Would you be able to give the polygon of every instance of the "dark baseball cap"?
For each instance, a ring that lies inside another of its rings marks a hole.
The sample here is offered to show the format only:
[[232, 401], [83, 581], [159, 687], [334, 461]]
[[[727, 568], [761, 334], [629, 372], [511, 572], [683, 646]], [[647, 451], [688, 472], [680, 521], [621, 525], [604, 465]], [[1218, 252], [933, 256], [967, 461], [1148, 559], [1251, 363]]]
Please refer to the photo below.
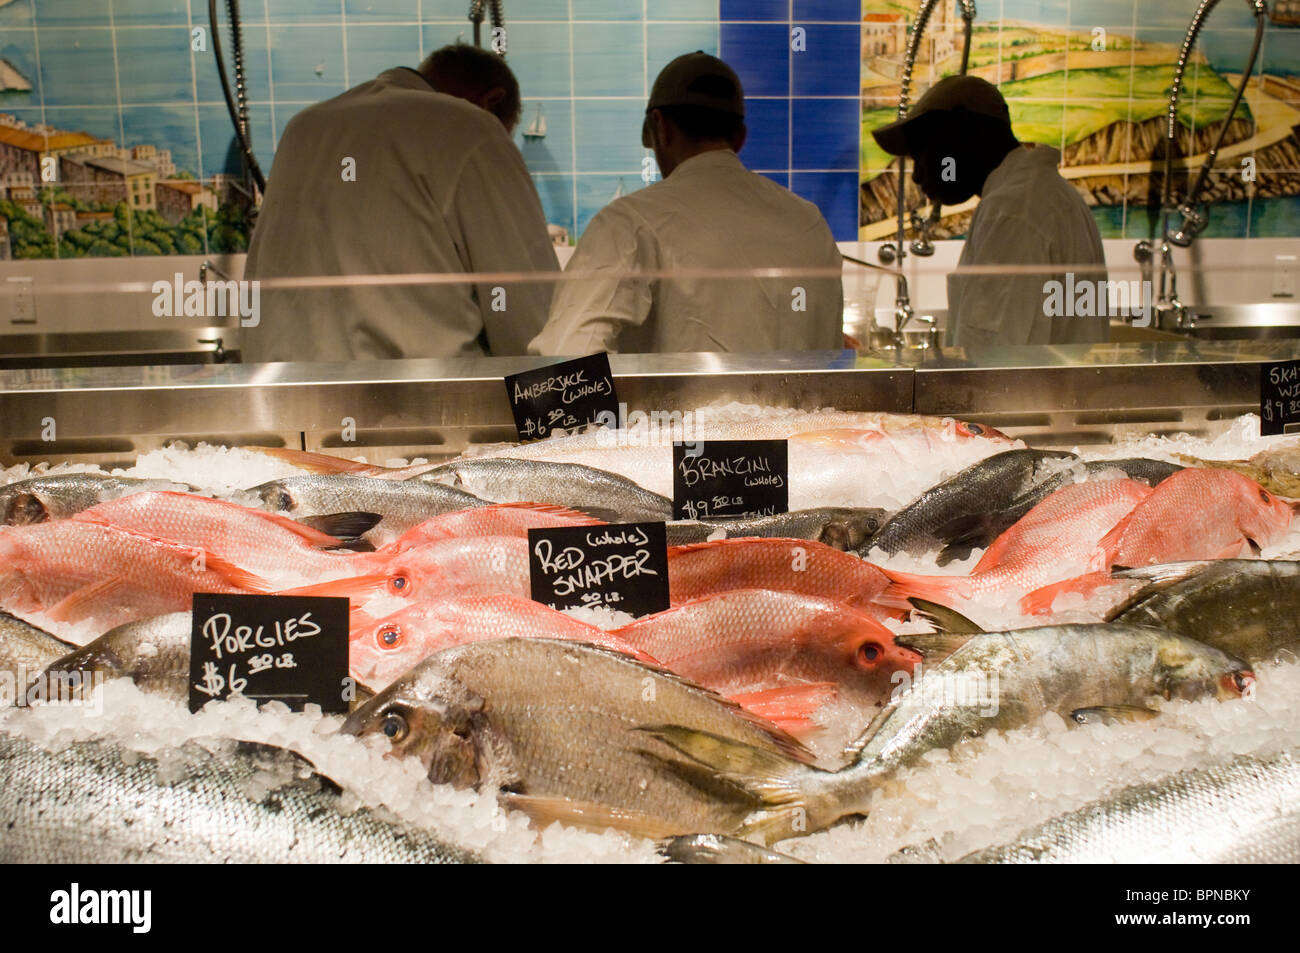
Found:
[[893, 155], [908, 155], [908, 133], [923, 116], [931, 113], [962, 110], [1005, 122], [1009, 129], [1011, 125], [1009, 109], [997, 87], [985, 80], [969, 74], [945, 77], [928, 90], [904, 118], [872, 131], [872, 135], [881, 148]]
[[711, 109], [744, 117], [745, 111], [743, 90], [738, 76], [725, 62], [702, 51], [698, 51], [677, 57], [664, 67], [654, 82], [647, 106], [647, 111], [666, 106], [693, 106]]

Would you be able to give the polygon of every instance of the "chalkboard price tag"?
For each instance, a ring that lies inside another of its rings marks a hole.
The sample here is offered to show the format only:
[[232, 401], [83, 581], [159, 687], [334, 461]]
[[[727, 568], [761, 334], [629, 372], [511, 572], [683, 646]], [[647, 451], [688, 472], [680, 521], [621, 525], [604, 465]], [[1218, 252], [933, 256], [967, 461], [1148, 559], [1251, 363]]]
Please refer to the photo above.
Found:
[[315, 703], [326, 713], [346, 713], [356, 689], [348, 674], [349, 600], [342, 598], [195, 593], [193, 599], [188, 705], [193, 713], [211, 699], [222, 699], [238, 694], [259, 702], [277, 700], [300, 712], [306, 704]]
[[519, 438], [523, 441], [545, 438], [556, 429], [570, 429], [594, 422], [617, 424], [619, 405], [607, 353], [601, 353], [506, 377], [505, 381]]
[[557, 609], [587, 606], [603, 606], [639, 617], [668, 609], [670, 605], [665, 525], [661, 522], [561, 527], [529, 530], [531, 598]]
[[1300, 428], [1300, 360], [1261, 364], [1260, 387], [1261, 392], [1260, 403], [1261, 435], [1274, 435], [1292, 432]]
[[673, 450], [673, 519], [697, 520], [772, 515], [789, 511], [788, 443], [784, 440], [707, 440], [689, 444], [675, 443]]

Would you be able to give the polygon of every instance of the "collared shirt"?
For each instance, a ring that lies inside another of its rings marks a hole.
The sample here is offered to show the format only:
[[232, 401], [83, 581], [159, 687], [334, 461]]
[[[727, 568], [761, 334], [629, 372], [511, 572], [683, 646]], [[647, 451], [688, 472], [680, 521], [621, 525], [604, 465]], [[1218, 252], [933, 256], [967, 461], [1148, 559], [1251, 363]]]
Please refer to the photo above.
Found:
[[1059, 173], [1060, 151], [1043, 145], [1021, 146], [1011, 151], [988, 176], [958, 265], [1052, 265], [1099, 266], [1089, 269], [1075, 268], [1072, 282], [1065, 271], [1049, 274], [950, 275], [947, 280], [950, 323], [957, 346], [1081, 343], [1106, 341], [1110, 325], [1107, 316], [1056, 314], [1062, 301], [1049, 302], [1051, 282], [1072, 286], [1106, 279], [1104, 252], [1097, 225], [1081, 195]]
[[530, 344], [530, 352], [552, 355], [579, 355], [603, 350], [645, 352], [839, 349], [842, 345], [842, 289], [839, 277], [638, 279], [619, 276], [635, 270], [742, 269], [807, 266], [841, 268], [842, 260], [829, 228], [817, 207], [764, 177], [747, 170], [732, 150], [711, 150], [686, 159], [663, 180], [610, 203], [595, 216], [585, 230], [565, 273], [594, 272], [611, 276], [561, 281], [556, 291], [546, 329]]
[[[416, 70], [398, 68], [294, 115], [281, 139], [246, 264], [245, 278], [434, 273], [557, 271], [558, 265], [540, 202], [521, 155], [498, 118], [467, 101], [435, 91]], [[551, 282], [481, 286], [457, 284], [262, 290], [260, 326], [240, 330], [245, 361], [338, 361], [373, 358], [438, 357], [485, 353], [521, 355], [545, 321], [553, 286]]]

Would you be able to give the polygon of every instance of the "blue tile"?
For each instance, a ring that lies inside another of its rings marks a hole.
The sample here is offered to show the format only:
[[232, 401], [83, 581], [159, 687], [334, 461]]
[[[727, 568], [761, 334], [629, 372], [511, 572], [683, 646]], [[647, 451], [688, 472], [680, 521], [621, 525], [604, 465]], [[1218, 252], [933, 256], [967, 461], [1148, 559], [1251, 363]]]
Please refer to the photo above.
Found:
[[[237, 175], [241, 172], [241, 160], [231, 120], [224, 106], [199, 106], [199, 146], [202, 178], [207, 179], [218, 173]], [[271, 172], [273, 152], [270, 108], [258, 106], [250, 109], [250, 131], [255, 155], [266, 176]]]
[[748, 99], [746, 103], [746, 123], [748, 131], [746, 143], [739, 154], [747, 168], [758, 170], [781, 170], [789, 168], [789, 134], [790, 102], [786, 99]]
[[716, 56], [718, 51], [718, 25], [714, 23], [684, 24], [648, 24], [646, 28], [646, 61], [647, 85], [651, 85], [663, 67], [677, 56], [699, 50]]
[[110, 26], [111, 20], [110, 5], [99, 0], [88, 4], [85, 0], [43, 0], [35, 3], [36, 21], [38, 27], [98, 26]]
[[863, 7], [863, 0], [793, 0], [793, 18], [796, 23], [804, 21], [827, 21], [860, 24]]
[[0, 112], [12, 112], [17, 107], [28, 105], [38, 106], [40, 102], [40, 76], [37, 66], [37, 52], [36, 31], [29, 29], [7, 29], [0, 33], [0, 57], [16, 69], [31, 86], [29, 92], [6, 91], [0, 99]]
[[[180, 25], [189, 27], [189, 5], [187, 0], [112, 0], [113, 23], [117, 27], [141, 25], [146, 26]], [[97, 0], [101, 5], [104, 0]]]
[[790, 185], [790, 174], [787, 172], [763, 172], [762, 175], [776, 183], [788, 189]]
[[128, 148], [141, 145], [150, 145], [169, 150], [178, 173], [188, 173], [197, 178], [200, 170], [195, 109], [192, 104], [172, 106], [124, 107], [121, 114], [125, 140], [120, 144]]
[[[641, 21], [643, 9], [642, 0], [572, 0], [571, 7], [573, 21], [592, 20], [630, 20]], [[575, 39], [577, 33], [575, 28]]]
[[344, 13], [349, 26], [354, 22], [417, 22], [420, 10], [419, 0], [344, 0]]
[[[426, 57], [441, 47], [459, 42], [472, 43], [472, 32], [470, 24], [465, 21], [429, 23], [426, 12], [426, 21], [421, 30], [422, 44], [422, 55]], [[515, 34], [510, 35], [510, 60], [513, 64], [516, 42]]]
[[858, 233], [858, 173], [805, 173], [793, 172], [791, 176], [791, 190], [817, 205], [826, 219], [836, 241], [856, 241]]
[[267, 4], [267, 18], [272, 24], [297, 23], [314, 23], [321, 24], [333, 22], [341, 22], [341, 6], [339, 0], [275, 0]]
[[567, 229], [572, 237], [576, 232], [576, 220], [574, 202], [574, 177], [570, 175], [534, 175], [533, 180], [540, 199], [547, 223], [561, 226]]
[[719, 19], [723, 21], [763, 21], [772, 20], [788, 22], [790, 9], [789, 0], [720, 0]]
[[509, 50], [508, 61], [519, 82], [522, 96], [527, 97], [567, 97], [571, 95], [570, 76], [570, 50], [567, 24], [547, 24], [523, 25], [509, 33]]
[[351, 87], [372, 79], [385, 71], [398, 66], [415, 66], [419, 63], [418, 32], [408, 26], [358, 25], [349, 25], [346, 32], [348, 76], [347, 85]]
[[[271, 97], [269, 61], [267, 46], [267, 30], [263, 27], [244, 31], [243, 58], [247, 95], [250, 101], [268, 101]], [[197, 89], [197, 95], [199, 103], [224, 103], [216, 60], [210, 45], [207, 53], [192, 52]], [[228, 80], [234, 93], [233, 55], [229, 42], [224, 42], [223, 46]]]
[[[274, 111], [274, 118], [275, 138], [272, 146], [278, 147], [279, 142], [283, 139], [287, 126], [296, 114], [309, 107], [310, 104], [278, 104]], [[260, 153], [262, 143], [254, 142], [255, 150]], [[269, 171], [264, 168], [264, 172]]]
[[859, 104], [857, 100], [796, 100], [792, 101], [793, 169], [818, 170], [856, 170], [859, 165]]
[[47, 107], [45, 122], [50, 126], [61, 131], [74, 132], [84, 132], [101, 139], [111, 139], [116, 145], [120, 138], [119, 115], [117, 108], [107, 109], [96, 106], [85, 107]]
[[[572, 102], [567, 100], [553, 100], [541, 101], [524, 99], [521, 121], [516, 129], [514, 138], [530, 172], [573, 172], [573, 115]], [[526, 138], [523, 131], [539, 116], [539, 109], [546, 126], [545, 138]]]
[[716, 24], [719, 19], [719, 0], [656, 0], [648, 5], [646, 16], [647, 21], [666, 20], [701, 20]]
[[507, 11], [506, 24], [508, 30], [512, 22], [519, 21], [558, 20], [567, 22], [569, 18], [568, 5], [568, 0], [529, 0], [527, 7], [520, 7], [518, 11], [513, 8]]
[[185, 27], [141, 28], [116, 31], [119, 92], [123, 105], [185, 101], [192, 104], [195, 90], [194, 77], [191, 71], [190, 34]]
[[786, 26], [771, 24], [736, 24], [723, 22], [720, 26], [719, 56], [736, 71], [741, 80], [746, 95], [789, 95], [789, 31]]
[[645, 106], [638, 101], [575, 100], [575, 131], [578, 172], [602, 172], [639, 175], [644, 151], [640, 139]]
[[[266, 6], [267, 0], [240, 0], [240, 22], [245, 26], [255, 24], [264, 28], [267, 15]], [[190, 0], [190, 14], [192, 23], [198, 25], [210, 25], [208, 0]], [[228, 43], [229, 34], [226, 3], [217, 2], [218, 22], [222, 27], [222, 42]]]
[[57, 43], [41, 42], [41, 81], [46, 106], [96, 104], [117, 105], [116, 81], [111, 30], [93, 28], [60, 31]]
[[341, 26], [271, 26], [271, 62], [275, 99], [316, 101], [332, 97], [344, 91], [343, 42]]
[[35, 21], [32, 15], [32, 8], [27, 4], [21, 3], [4, 10], [0, 15], [0, 19], [6, 30], [15, 29], [33, 26]]
[[823, 25], [814, 24], [806, 27], [805, 48], [791, 53], [792, 73], [792, 92], [794, 96], [825, 95], [858, 96], [860, 85], [860, 64], [861, 30], [859, 26]]
[[642, 24], [638, 23], [619, 24], [586, 24], [574, 28], [573, 74], [575, 96], [634, 96], [640, 98], [645, 97]]
[[645, 187], [638, 174], [629, 173], [625, 175], [610, 175], [590, 174], [577, 176], [577, 229], [579, 236], [594, 216], [614, 199], [621, 185], [624, 196]]

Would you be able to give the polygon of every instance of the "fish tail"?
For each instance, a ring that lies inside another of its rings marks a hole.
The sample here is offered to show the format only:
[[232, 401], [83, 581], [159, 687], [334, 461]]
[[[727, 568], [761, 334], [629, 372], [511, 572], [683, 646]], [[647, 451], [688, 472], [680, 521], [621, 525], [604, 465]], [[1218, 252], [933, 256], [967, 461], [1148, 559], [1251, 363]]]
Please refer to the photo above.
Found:
[[741, 837], [756, 837], [767, 845], [826, 827], [839, 816], [824, 803], [820, 792], [826, 772], [776, 752], [761, 749], [705, 731], [673, 725], [658, 725], [639, 728], [691, 761], [708, 769], [753, 797], [759, 804], [731, 833]]
[[815, 730], [819, 727], [812, 717], [817, 710], [837, 697], [838, 687], [835, 683], [824, 682], [790, 686], [732, 695], [729, 699], [753, 714], [766, 719], [791, 734], [796, 736]]
[[882, 571], [890, 579], [890, 584], [876, 600], [877, 604], [911, 611], [912, 604], [907, 600], [917, 598], [943, 606], [950, 606], [955, 599], [969, 598], [969, 577], [957, 576], [934, 576], [900, 572], [882, 567]]
[[1039, 615], [1051, 613], [1054, 600], [1061, 594], [1073, 593], [1088, 597], [1095, 593], [1101, 587], [1113, 581], [1108, 572], [1094, 572], [1046, 585], [1028, 593], [1020, 600], [1019, 607], [1023, 615]]

